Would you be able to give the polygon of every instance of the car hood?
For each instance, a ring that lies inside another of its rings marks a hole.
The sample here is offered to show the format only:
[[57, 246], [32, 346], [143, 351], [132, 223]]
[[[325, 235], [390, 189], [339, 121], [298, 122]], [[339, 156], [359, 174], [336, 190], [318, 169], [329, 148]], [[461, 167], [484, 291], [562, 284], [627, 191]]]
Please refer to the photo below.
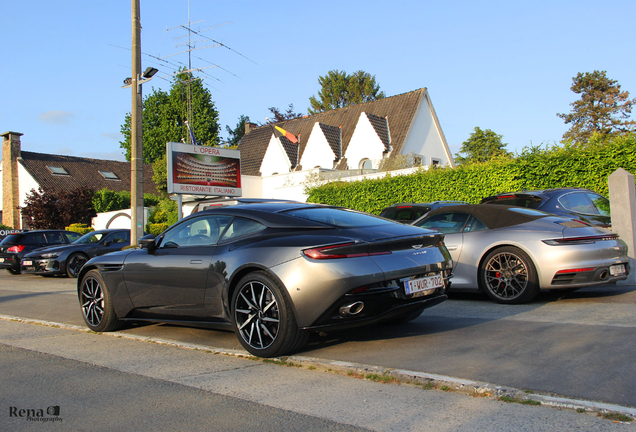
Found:
[[[40, 248], [34, 250], [27, 255], [37, 256], [45, 252], [47, 253], [56, 252], [72, 251], [79, 250], [83, 250], [87, 249], [87, 248], [92, 245], [87, 244], [62, 244], [58, 245], [47, 246]], [[91, 244], [99, 247], [99, 244], [97, 243]]]

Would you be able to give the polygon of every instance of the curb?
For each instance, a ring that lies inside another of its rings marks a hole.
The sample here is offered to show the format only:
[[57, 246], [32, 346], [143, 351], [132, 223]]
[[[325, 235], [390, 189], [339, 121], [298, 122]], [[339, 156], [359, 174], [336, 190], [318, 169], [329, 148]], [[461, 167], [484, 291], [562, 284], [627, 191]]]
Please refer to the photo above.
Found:
[[555, 394], [546, 395], [526, 392], [520, 389], [465, 379], [416, 371], [394, 369], [350, 362], [326, 360], [302, 356], [292, 356], [267, 359], [257, 358], [246, 351], [215, 348], [201, 345], [177, 342], [164, 339], [142, 336], [137, 336], [119, 332], [96, 333], [83, 326], [67, 324], [0, 314], [0, 319], [11, 321], [65, 329], [157, 344], [232, 356], [288, 366], [304, 366], [313, 370], [338, 374], [360, 379], [364, 379], [378, 382], [420, 386], [426, 390], [433, 389], [444, 391], [452, 391], [474, 397], [494, 398], [507, 402], [514, 402], [531, 405], [531, 401], [544, 406], [589, 413], [608, 414], [618, 414], [631, 417], [636, 419], [636, 408], [600, 402], [562, 397]]

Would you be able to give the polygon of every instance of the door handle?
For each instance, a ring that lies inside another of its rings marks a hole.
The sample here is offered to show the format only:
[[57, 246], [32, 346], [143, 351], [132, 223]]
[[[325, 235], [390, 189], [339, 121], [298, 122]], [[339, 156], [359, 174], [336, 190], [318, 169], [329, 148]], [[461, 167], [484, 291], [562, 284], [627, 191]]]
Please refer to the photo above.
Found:
[[447, 248], [449, 251], [453, 251], [458, 249], [458, 246], [457, 245], [453, 245], [449, 246], [447, 244]]
[[192, 260], [191, 259], [190, 264], [201, 264], [202, 262], [202, 260]]

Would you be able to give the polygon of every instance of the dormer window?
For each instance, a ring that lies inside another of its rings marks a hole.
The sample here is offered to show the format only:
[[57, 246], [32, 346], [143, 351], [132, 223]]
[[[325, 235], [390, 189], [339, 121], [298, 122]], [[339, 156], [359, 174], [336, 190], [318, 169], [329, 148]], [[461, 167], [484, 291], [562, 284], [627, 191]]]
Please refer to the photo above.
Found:
[[68, 171], [64, 168], [55, 166], [47, 166], [47, 167], [52, 174], [59, 175], [69, 175]]
[[105, 179], [110, 180], [120, 180], [120, 179], [115, 173], [108, 171], [102, 171], [100, 170], [98, 171]]

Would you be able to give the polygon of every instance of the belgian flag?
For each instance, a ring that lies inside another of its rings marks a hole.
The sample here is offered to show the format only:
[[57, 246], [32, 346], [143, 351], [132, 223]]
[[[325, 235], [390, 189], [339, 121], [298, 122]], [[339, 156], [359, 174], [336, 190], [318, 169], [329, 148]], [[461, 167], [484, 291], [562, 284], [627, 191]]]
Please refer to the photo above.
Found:
[[275, 136], [278, 138], [282, 136], [286, 137], [289, 140], [293, 143], [298, 143], [298, 138], [294, 135], [278, 126], [274, 126], [270, 124], [273, 130]]

